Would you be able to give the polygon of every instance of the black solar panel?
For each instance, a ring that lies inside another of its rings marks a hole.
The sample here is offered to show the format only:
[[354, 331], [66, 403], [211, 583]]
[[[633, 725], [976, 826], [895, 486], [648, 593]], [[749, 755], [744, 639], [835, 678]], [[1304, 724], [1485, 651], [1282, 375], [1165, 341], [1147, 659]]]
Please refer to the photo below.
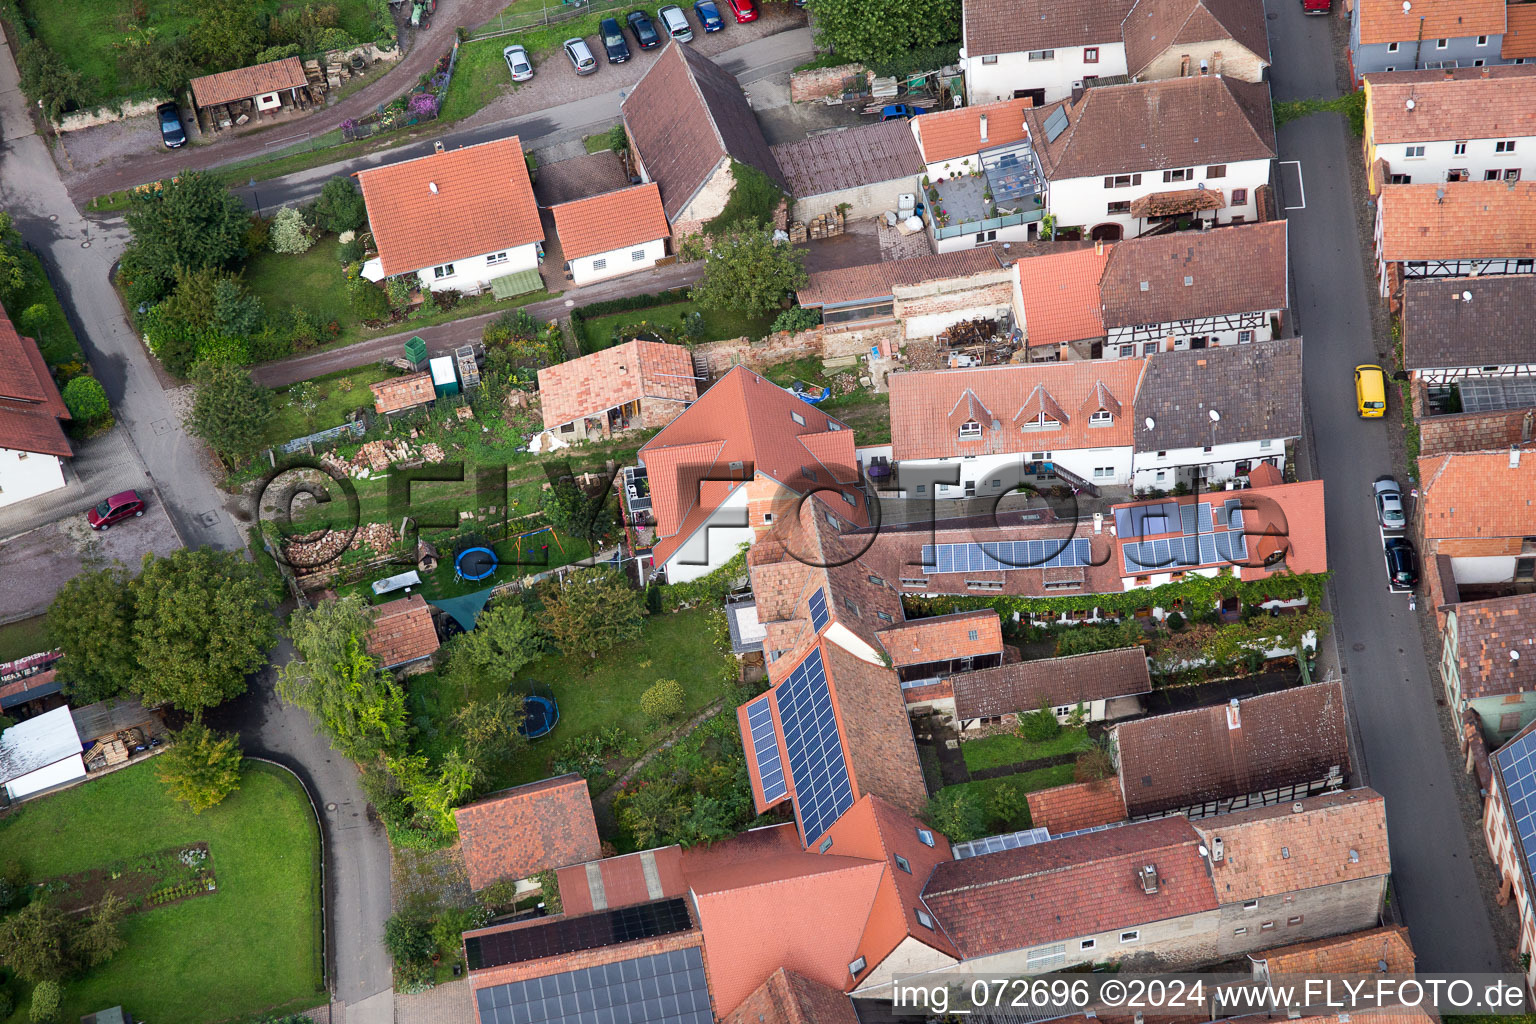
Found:
[[808, 598], [808, 607], [811, 617], [813, 629], [819, 632], [829, 621], [825, 590], [819, 589]]
[[660, 901], [572, 918], [553, 920], [545, 924], [468, 938], [465, 942], [467, 963], [471, 970], [501, 966], [588, 949], [604, 947], [640, 939], [666, 935], [688, 930], [691, 926], [685, 900], [679, 898]]
[[693, 947], [479, 989], [475, 995], [481, 1024], [699, 1024], [714, 1024], [700, 948]]
[[1059, 107], [1048, 116], [1043, 126], [1047, 137], [1047, 142], [1054, 142], [1068, 125], [1068, 117], [1063, 106]]

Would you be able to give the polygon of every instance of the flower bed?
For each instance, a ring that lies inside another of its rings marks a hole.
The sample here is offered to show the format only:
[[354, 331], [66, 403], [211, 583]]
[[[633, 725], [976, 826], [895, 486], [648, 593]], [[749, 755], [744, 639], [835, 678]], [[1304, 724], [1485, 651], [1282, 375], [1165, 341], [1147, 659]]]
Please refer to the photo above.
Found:
[[172, 847], [102, 867], [50, 879], [37, 885], [62, 909], [68, 912], [80, 911], [95, 905], [109, 892], [125, 900], [132, 911], [145, 910], [218, 891], [207, 842], [198, 842], [186, 846]]

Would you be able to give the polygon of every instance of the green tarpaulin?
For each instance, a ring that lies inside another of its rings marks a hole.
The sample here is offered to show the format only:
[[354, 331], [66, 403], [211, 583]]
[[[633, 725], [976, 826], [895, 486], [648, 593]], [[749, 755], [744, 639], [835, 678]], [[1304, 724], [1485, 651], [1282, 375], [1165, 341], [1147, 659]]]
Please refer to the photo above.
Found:
[[543, 281], [537, 269], [529, 269], [492, 280], [490, 286], [495, 299], [505, 299], [543, 289]]
[[466, 632], [473, 630], [478, 615], [490, 598], [493, 587], [458, 597], [430, 600], [428, 603], [446, 612], [455, 619]]

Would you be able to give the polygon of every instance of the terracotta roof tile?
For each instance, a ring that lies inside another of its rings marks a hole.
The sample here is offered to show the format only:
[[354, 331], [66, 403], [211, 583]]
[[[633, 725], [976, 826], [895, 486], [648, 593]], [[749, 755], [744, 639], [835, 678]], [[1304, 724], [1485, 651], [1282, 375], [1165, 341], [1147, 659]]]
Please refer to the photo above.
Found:
[[[1100, 283], [1104, 325], [1110, 328], [1177, 321], [1188, 318], [1286, 309], [1288, 305], [1287, 223], [1283, 220], [1259, 224], [1230, 226], [1197, 233], [1185, 232], [1127, 240], [1116, 244], [1110, 252]], [[1230, 268], [1242, 264], [1246, 273], [1232, 274]]]
[[72, 457], [72, 450], [56, 415], [0, 399], [0, 440], [0, 448], [61, 457]]
[[363, 193], [383, 272], [391, 276], [541, 241], [544, 237], [520, 140], [514, 136], [361, 170], [356, 175]]
[[869, 794], [877, 795], [895, 807], [914, 815], [921, 812], [927, 801], [927, 791], [897, 676], [893, 671], [858, 659], [833, 643], [822, 642], [822, 655], [835, 705], [856, 797]]
[[1364, 788], [1304, 799], [1298, 813], [1290, 803], [1194, 820], [1193, 825], [1207, 843], [1218, 835], [1223, 841], [1225, 857], [1211, 868], [1217, 896], [1222, 905], [1364, 878], [1385, 878], [1391, 871], [1383, 797], [1372, 790]]
[[[1329, 566], [1325, 514], [1325, 487], [1322, 479], [1264, 486], [1250, 479], [1250, 487], [1244, 499], [1245, 515], [1244, 530], [1249, 534], [1251, 547], [1249, 563], [1241, 566], [1241, 577], [1246, 580], [1260, 579], [1273, 574], [1287, 572], [1299, 574], [1326, 572]], [[1283, 560], [1271, 566], [1262, 564], [1269, 558], [1283, 552]]]
[[440, 645], [430, 608], [419, 593], [407, 597], [377, 605], [372, 608], [373, 622], [366, 645], [368, 653], [374, 657], [382, 668], [392, 668], [428, 657], [437, 651]]
[[1451, 538], [1520, 537], [1531, 535], [1536, 509], [1536, 448], [1516, 449], [1519, 465], [1512, 466], [1510, 449], [1491, 451], [1447, 454], [1419, 459], [1419, 517], [1425, 542]]
[[19, 334], [4, 310], [0, 308], [0, 398], [42, 407], [55, 413], [58, 418], [68, 418], [68, 414], [36, 342]]
[[657, 399], [688, 404], [697, 398], [692, 359], [685, 346], [636, 340], [538, 370], [539, 392], [544, 426], [551, 428], [637, 400]]
[[[1122, 406], [1132, 402], [1144, 365], [1143, 360], [1055, 362], [965, 369], [895, 373], [889, 377], [893, 456], [896, 460], [951, 458], [959, 456], [1023, 452], [1044, 448], [1056, 450], [1124, 445], [1132, 442], [1133, 425], [1129, 417], [1118, 417], [1108, 426], [1089, 426], [1091, 413], [1080, 411], [1101, 382]], [[962, 441], [947, 422], [947, 416], [969, 389], [996, 418], [995, 423], [982, 423], [979, 439]], [[1057, 430], [1023, 431], [1019, 426], [1026, 401], [1040, 386], [1068, 417]]]
[[505, 790], [469, 805], [453, 809], [470, 886], [477, 890], [503, 878], [521, 879], [541, 871], [592, 861], [600, 856], [600, 844], [586, 780], [579, 775], [568, 774]]
[[[1029, 137], [1023, 113], [1032, 103], [1027, 97], [927, 113], [911, 120], [911, 130], [917, 139], [923, 160], [930, 165], [974, 155], [983, 150], [1021, 142]], [[986, 138], [982, 136], [982, 123], [986, 123]]]
[[682, 872], [682, 849], [676, 845], [559, 868], [556, 872], [563, 913], [574, 915], [634, 905], [682, 895], [687, 892], [687, 884]]
[[1126, 820], [1126, 809], [1116, 779], [1105, 779], [1096, 781], [1080, 782], [1029, 792], [1027, 797], [1031, 826], [1047, 828], [1054, 835]]
[[911, 129], [904, 121], [895, 120], [848, 128], [774, 146], [772, 151], [797, 199], [904, 178], [915, 179], [924, 172], [925, 165]]
[[[1302, 338], [1296, 337], [1203, 349], [1160, 353], [1150, 356], [1134, 400], [1135, 450], [1139, 453], [1299, 437], [1302, 433]], [[1214, 409], [1221, 418], [1213, 422], [1209, 415]], [[1155, 424], [1150, 430], [1144, 426], [1148, 418]]]
[[400, 377], [391, 378], [371, 384], [370, 389], [374, 395], [376, 412], [386, 414], [400, 411], [433, 401], [435, 396], [431, 372], [423, 372]]
[[1400, 0], [1358, 0], [1358, 40], [1364, 46], [1427, 39], [1503, 34], [1506, 26], [1504, 0], [1415, 0], [1410, 11], [1404, 11]]
[[962, 21], [965, 47], [972, 60], [984, 55], [1007, 54], [1032, 50], [1100, 44], [1111, 45], [1122, 41], [1121, 23], [1134, 4], [1134, 0], [979, 0], [964, 0]]
[[957, 717], [963, 720], [1037, 710], [1042, 703], [1058, 706], [1151, 692], [1151, 681], [1145, 651], [1140, 646], [1064, 657], [1023, 661], [955, 675], [948, 679], [954, 688]]
[[807, 283], [796, 295], [802, 306], [834, 306], [893, 296], [895, 289], [939, 280], [964, 278], [1002, 269], [996, 255], [989, 247], [983, 247], [915, 257], [888, 262], [814, 272], [809, 275]]
[[[1536, 275], [1500, 275], [1476, 278], [1410, 279], [1404, 285], [1402, 323], [1405, 367], [1411, 370], [1509, 364], [1536, 363], [1536, 339], [1529, 329], [1527, 311], [1536, 306]], [[1464, 293], [1472, 297], [1464, 302]]]
[[1338, 682], [1308, 685], [1238, 701], [1236, 710], [1225, 704], [1124, 722], [1116, 730], [1121, 785], [1127, 811], [1135, 816], [1322, 779], [1335, 767], [1347, 776], [1349, 768], [1348, 733], [1342, 686]]
[[851, 1000], [843, 991], [781, 967], [743, 1001], [734, 1012], [722, 1018], [722, 1024], [858, 1024], [858, 1017]]
[[670, 237], [671, 231], [661, 204], [658, 186], [651, 182], [553, 206], [551, 211], [564, 258], [568, 261]]
[[1411, 142], [1495, 139], [1536, 135], [1536, 65], [1509, 65], [1475, 68], [1394, 72], [1366, 75], [1372, 141], [1378, 145]]
[[1276, 151], [1274, 124], [1267, 83], [1248, 83], [1217, 74], [1088, 89], [1076, 103], [1065, 101], [1026, 111], [1032, 140], [1046, 140], [1045, 121], [1057, 109], [1066, 109], [1070, 125], [1052, 142], [1036, 146], [1046, 178], [1055, 181], [1079, 177], [1138, 172], [1191, 165], [1272, 159]]
[[[1250, 959], [1267, 965], [1271, 977], [1286, 974], [1339, 974], [1350, 975], [1383, 973], [1396, 976], [1413, 975], [1416, 969], [1416, 960], [1406, 928], [1398, 925], [1370, 929], [1345, 935], [1286, 946], [1250, 955]], [[1385, 972], [1380, 968], [1383, 960], [1387, 966]]]
[[1153, 60], [1173, 45], [1232, 40], [1250, 51], [1265, 63], [1269, 63], [1270, 50], [1262, 0], [1139, 0], [1122, 25], [1129, 74], [1134, 77], [1141, 74]]
[[1536, 254], [1536, 182], [1479, 181], [1394, 185], [1382, 189], [1378, 213], [1381, 223], [1381, 258], [1388, 262], [1447, 259], [1528, 258]]
[[1536, 57], [1536, 7], [1523, 4], [1509, 4], [1507, 8], [1507, 25], [1501, 48], [1501, 57], [1506, 60]]
[[1105, 246], [1101, 252], [1093, 248], [1021, 259], [1015, 265], [1023, 306], [1022, 320], [1029, 347], [1054, 346], [1074, 341], [1103, 338], [1106, 333], [1099, 285], [1114, 246]]
[[879, 640], [889, 654], [892, 666], [899, 668], [958, 658], [1001, 653], [1003, 646], [1000, 618], [994, 609], [982, 609], [913, 620], [880, 632]]
[[[1116, 827], [1104, 831], [938, 864], [924, 889], [924, 900], [967, 959], [1214, 910], [1218, 905], [1199, 852], [1200, 836], [1185, 818], [1174, 817]], [[1147, 864], [1157, 868], [1157, 893], [1144, 892], [1136, 872]]]
[[782, 188], [785, 178], [735, 77], [685, 45], [671, 41], [622, 102], [624, 122], [649, 179], [658, 184], [667, 217], [674, 220], [725, 159], [730, 158], [757, 168]]
[[252, 98], [263, 94], [305, 86], [307, 81], [301, 60], [297, 57], [289, 57], [275, 61], [199, 77], [192, 79], [190, 85], [196, 105], [201, 108]]
[[1463, 698], [1472, 699], [1536, 691], [1536, 593], [1452, 604], [1444, 610], [1455, 614], [1457, 673]]

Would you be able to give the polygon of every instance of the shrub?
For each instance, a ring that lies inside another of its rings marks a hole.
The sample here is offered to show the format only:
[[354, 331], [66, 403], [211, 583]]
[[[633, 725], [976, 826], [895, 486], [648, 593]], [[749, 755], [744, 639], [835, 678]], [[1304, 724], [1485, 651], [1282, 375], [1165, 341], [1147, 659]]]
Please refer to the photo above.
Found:
[[110, 413], [110, 405], [103, 387], [93, 376], [77, 376], [63, 388], [62, 397], [71, 416], [77, 421], [88, 422]]
[[266, 63], [285, 59], [289, 57], [300, 55], [302, 51], [299, 43], [289, 43], [287, 44], [267, 47], [259, 52], [254, 59], [255, 63]]
[[773, 332], [799, 332], [816, 326], [821, 323], [821, 314], [819, 310], [796, 306], [779, 314], [772, 325]]
[[1077, 757], [1074, 767], [1074, 780], [1078, 782], [1091, 782], [1109, 778], [1115, 774], [1115, 765], [1111, 748], [1104, 742], [1099, 742]]
[[429, 961], [436, 946], [428, 924], [420, 920], [397, 914], [386, 921], [384, 940], [386, 948], [397, 967]]
[[352, 312], [362, 320], [383, 319], [389, 315], [390, 307], [388, 298], [383, 290], [366, 280], [358, 279], [350, 285], [350, 301]]
[[986, 833], [987, 815], [975, 793], [968, 789], [951, 787], [941, 790], [929, 800], [923, 815], [928, 824], [945, 835], [953, 842], [964, 842], [979, 838]]
[[295, 208], [285, 206], [278, 211], [271, 223], [269, 243], [273, 251], [284, 254], [301, 254], [311, 247], [313, 240], [301, 212]]
[[386, 285], [386, 294], [391, 308], [397, 311], [402, 310], [409, 304], [412, 286], [409, 280], [401, 275], [389, 279]]
[[1023, 738], [1032, 742], [1044, 742], [1055, 738], [1061, 732], [1061, 726], [1052, 709], [1043, 702], [1038, 710], [1029, 714], [1020, 716], [1017, 732]]
[[488, 909], [493, 910], [512, 906], [517, 900], [517, 880], [512, 878], [503, 878], [496, 881], [480, 890], [478, 897], [482, 905]]
[[339, 234], [348, 231], [360, 230], [367, 222], [366, 209], [360, 192], [350, 177], [336, 176], [326, 182], [316, 203], [315, 212], [318, 224], [323, 230]]
[[685, 692], [681, 683], [672, 679], [663, 679], [656, 682], [642, 693], [640, 700], [641, 710], [654, 724], [665, 723], [678, 717], [685, 711]]
[[14, 1011], [15, 1007], [14, 998], [9, 989], [4, 988], [0, 988], [0, 1020], [8, 1019]]
[[986, 809], [992, 820], [992, 824], [1000, 831], [1007, 830], [1011, 831], [1029, 827], [1030, 821], [1027, 798], [1019, 786], [1011, 782], [996, 784], [988, 794]]
[[1104, 624], [1081, 624], [1062, 629], [1057, 637], [1056, 656], [1061, 657], [1077, 654], [1135, 646], [1144, 643], [1146, 636], [1137, 622], [1132, 618], [1118, 623]]
[[361, 261], [365, 252], [364, 244], [361, 238], [354, 236], [351, 240], [338, 244], [338, 261], [344, 267]]
[[244, 237], [244, 247], [248, 253], [253, 255], [268, 248], [270, 241], [271, 220], [252, 213], [249, 218]]
[[33, 1024], [56, 1024], [61, 1010], [61, 989], [59, 983], [53, 980], [45, 980], [37, 983], [33, 990], [29, 1017]]
[[1165, 619], [1165, 623], [1170, 631], [1177, 632], [1183, 629], [1186, 623], [1184, 616], [1179, 611], [1171, 611]]

